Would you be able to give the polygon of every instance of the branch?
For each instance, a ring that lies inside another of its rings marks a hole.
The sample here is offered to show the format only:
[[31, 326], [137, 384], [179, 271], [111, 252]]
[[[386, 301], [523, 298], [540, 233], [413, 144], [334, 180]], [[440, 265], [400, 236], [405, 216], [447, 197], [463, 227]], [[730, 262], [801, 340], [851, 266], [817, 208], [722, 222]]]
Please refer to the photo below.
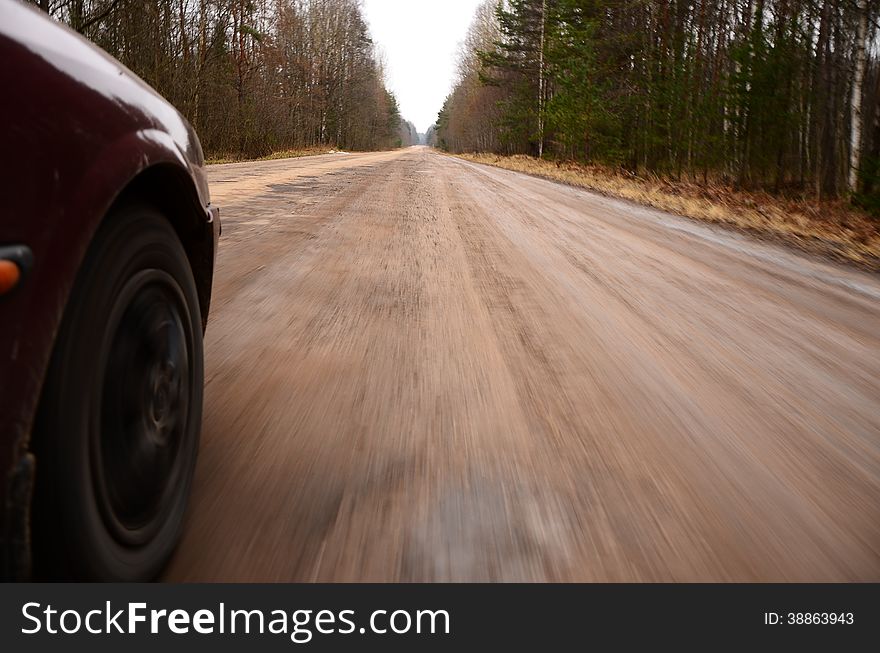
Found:
[[102, 12], [95, 16], [91, 17], [80, 26], [78, 31], [82, 33], [88, 28], [104, 19], [114, 10], [121, 0], [113, 0]]

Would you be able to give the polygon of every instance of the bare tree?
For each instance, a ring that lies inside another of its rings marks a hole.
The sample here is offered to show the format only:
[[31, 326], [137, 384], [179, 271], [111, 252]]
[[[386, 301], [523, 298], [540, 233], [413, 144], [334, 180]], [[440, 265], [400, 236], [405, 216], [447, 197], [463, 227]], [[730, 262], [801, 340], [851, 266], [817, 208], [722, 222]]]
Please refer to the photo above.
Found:
[[868, 0], [858, 0], [858, 25], [855, 37], [855, 44], [856, 50], [855, 57], [850, 108], [851, 123], [850, 153], [848, 187], [850, 192], [854, 194], [857, 190], [861, 149], [862, 121], [862, 89], [865, 76], [866, 62], [866, 44], [868, 21]]

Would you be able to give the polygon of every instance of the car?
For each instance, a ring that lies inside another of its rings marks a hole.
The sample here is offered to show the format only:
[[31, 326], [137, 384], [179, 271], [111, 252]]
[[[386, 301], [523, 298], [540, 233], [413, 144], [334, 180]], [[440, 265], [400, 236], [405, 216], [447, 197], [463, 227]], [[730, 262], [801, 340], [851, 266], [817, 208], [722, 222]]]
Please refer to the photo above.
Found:
[[29, 5], [13, 0], [0, 0], [0, 62], [2, 161], [0, 176], [0, 475], [4, 577], [11, 579], [142, 581], [158, 576], [181, 536], [198, 450], [203, 398], [203, 336], [209, 309], [220, 223], [218, 209], [210, 203], [203, 152], [194, 129], [178, 111], [138, 77], [99, 48]]

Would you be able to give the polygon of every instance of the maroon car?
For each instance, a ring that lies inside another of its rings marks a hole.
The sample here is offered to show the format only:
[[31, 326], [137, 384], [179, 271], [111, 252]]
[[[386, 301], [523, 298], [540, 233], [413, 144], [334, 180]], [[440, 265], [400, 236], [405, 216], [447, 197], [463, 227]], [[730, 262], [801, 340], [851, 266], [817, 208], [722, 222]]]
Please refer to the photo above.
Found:
[[14, 0], [0, 0], [0, 154], [0, 476], [2, 491], [2, 543], [5, 577], [58, 579], [143, 580], [158, 575], [180, 536], [198, 449], [203, 389], [203, 331], [208, 313], [219, 226], [217, 210], [210, 205], [200, 142], [186, 120], [153, 90], [109, 55], [34, 9]]

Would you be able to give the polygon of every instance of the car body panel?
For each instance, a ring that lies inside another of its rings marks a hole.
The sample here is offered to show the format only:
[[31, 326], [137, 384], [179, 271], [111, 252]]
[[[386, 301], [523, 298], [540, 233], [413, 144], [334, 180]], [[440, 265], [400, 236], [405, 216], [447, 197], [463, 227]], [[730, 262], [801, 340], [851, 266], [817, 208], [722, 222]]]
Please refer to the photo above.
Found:
[[219, 222], [210, 202], [201, 146], [190, 124], [166, 101], [120, 63], [83, 38], [34, 9], [15, 0], [0, 0], [0, 85], [5, 91], [0, 110], [2, 169], [0, 173], [0, 246], [25, 245], [33, 254], [32, 268], [17, 288], [0, 298], [0, 466], [4, 481], [3, 538], [8, 543], [17, 537], [7, 516], [15, 512], [9, 501], [13, 472], [24, 457], [53, 343], [78, 269], [98, 226], [120, 194], [146, 170], [167, 169], [183, 180], [181, 204], [205, 233], [198, 236], [210, 244], [211, 256], [199, 255], [194, 265], [211, 268], [193, 271], [195, 276], [207, 281], [209, 294]]

